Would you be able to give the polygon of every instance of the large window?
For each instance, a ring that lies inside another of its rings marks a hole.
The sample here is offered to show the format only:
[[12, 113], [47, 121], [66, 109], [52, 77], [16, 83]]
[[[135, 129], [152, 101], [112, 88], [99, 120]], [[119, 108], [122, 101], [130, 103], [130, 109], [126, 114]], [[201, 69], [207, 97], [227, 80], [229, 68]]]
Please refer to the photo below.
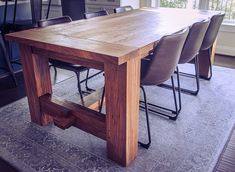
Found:
[[225, 19], [230, 20], [234, 20], [235, 22], [235, 0], [209, 0], [209, 9], [212, 10], [218, 10], [225, 11], [226, 14]]
[[179, 8], [196, 8], [197, 5], [196, 0], [160, 0], [160, 6], [163, 7]]
[[193, 9], [198, 8], [204, 9], [215, 10], [224, 11], [226, 14], [225, 19], [226, 21], [235, 22], [235, 0], [152, 0], [152, 4], [162, 7], [179, 8], [189, 8]]

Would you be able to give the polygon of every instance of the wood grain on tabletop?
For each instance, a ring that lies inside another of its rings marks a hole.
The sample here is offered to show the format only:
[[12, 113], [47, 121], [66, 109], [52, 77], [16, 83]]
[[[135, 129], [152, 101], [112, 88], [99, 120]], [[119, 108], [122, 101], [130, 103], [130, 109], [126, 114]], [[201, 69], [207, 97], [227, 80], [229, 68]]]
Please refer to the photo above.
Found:
[[194, 11], [171, 9], [145, 9], [140, 9], [125, 13], [115, 14], [100, 17], [87, 20], [82, 20], [40, 29], [35, 29], [9, 34], [6, 38], [13, 40], [39, 48], [45, 49], [68, 55], [71, 55], [88, 59], [94, 59], [100, 62], [105, 62], [117, 64], [125, 63], [129, 58], [133, 58], [131, 54], [136, 51], [139, 51], [141, 57], [146, 56], [150, 50], [152, 50], [157, 41], [164, 35], [176, 32], [192, 24], [197, 21], [200, 21], [215, 13], [209, 12]]

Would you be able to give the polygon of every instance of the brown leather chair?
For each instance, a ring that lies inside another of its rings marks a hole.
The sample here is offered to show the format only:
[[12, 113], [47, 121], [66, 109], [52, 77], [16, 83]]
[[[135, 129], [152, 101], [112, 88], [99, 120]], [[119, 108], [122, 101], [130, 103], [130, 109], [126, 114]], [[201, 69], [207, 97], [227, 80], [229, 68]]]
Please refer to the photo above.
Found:
[[[171, 35], [165, 36], [161, 38], [153, 52], [151, 52], [149, 56], [141, 60], [141, 77], [140, 86], [143, 92], [144, 101], [140, 101], [140, 108], [145, 109], [148, 135], [148, 142], [146, 143], [139, 142], [140, 145], [145, 148], [148, 149], [151, 143], [151, 135], [148, 115], [149, 111], [155, 114], [159, 114], [163, 116], [167, 117], [172, 120], [176, 120], [178, 116], [181, 109], [181, 101], [180, 90], [178, 93], [178, 98], [179, 106], [177, 102], [176, 92], [176, 88], [174, 82], [173, 75], [176, 68], [178, 71], [177, 65], [186, 39], [189, 31], [188, 28], [176, 33]], [[168, 80], [171, 79], [173, 93], [175, 106], [175, 110], [173, 110], [150, 103], [147, 102], [146, 94], [144, 86], [154, 86], [159, 85]], [[175, 114], [174, 116], [155, 110], [156, 108], [170, 113]], [[104, 90], [101, 101], [101, 105], [100, 112], [103, 104], [104, 94]], [[178, 88], [180, 88], [179, 80], [177, 80]], [[167, 51], [170, 49], [172, 51]]]
[[90, 19], [96, 17], [109, 15], [109, 13], [105, 10], [101, 10], [99, 11], [88, 13], [84, 13], [84, 18], [86, 19]]
[[[184, 29], [178, 33], [162, 37], [153, 52], [147, 57], [142, 60], [141, 67], [141, 78], [140, 82], [144, 97], [144, 101], [140, 101], [141, 104], [140, 107], [145, 109], [147, 122], [148, 136], [149, 142], [146, 144], [139, 142], [141, 146], [147, 148], [150, 146], [151, 142], [150, 126], [149, 125], [148, 111], [168, 117], [169, 119], [176, 120], [179, 114], [179, 110], [176, 95], [176, 89], [174, 83], [173, 75], [179, 61], [180, 56], [186, 39], [188, 34], [188, 29]], [[163, 83], [169, 79], [171, 79], [173, 93], [175, 104], [175, 110], [173, 110], [150, 103], [147, 102], [146, 94], [144, 86], [155, 86]], [[172, 116], [167, 113], [159, 112], [154, 109], [159, 109], [170, 112], [176, 115]], [[180, 95], [179, 91], [179, 102], [181, 105]], [[178, 87], [180, 87], [179, 82], [178, 83]], [[172, 51], [167, 51], [170, 49]]]
[[[85, 0], [59, 0], [61, 1], [62, 11], [62, 15], [65, 16], [70, 16], [72, 19], [74, 21], [82, 19], [84, 19], [85, 7], [85, 2], [86, 4]], [[95, 0], [91, 0], [93, 1]]]
[[[83, 93], [81, 89], [80, 74], [82, 72], [88, 70], [88, 68], [83, 66], [78, 65], [70, 63], [57, 60], [53, 59], [49, 59], [49, 62], [55, 67], [59, 68], [64, 69], [75, 72], [75, 73], [77, 77], [77, 82], [78, 90], [80, 94], [80, 98], [83, 99]], [[55, 18], [44, 20], [39, 21], [38, 23], [38, 27], [45, 27], [58, 24], [67, 23], [71, 22], [73, 20], [68, 16], [64, 16], [56, 18]], [[55, 71], [56, 73], [56, 68]]]
[[118, 7], [114, 9], [114, 13], [120, 13], [130, 11], [134, 10], [133, 9], [133, 7], [129, 5], [128, 6], [124, 6]]
[[199, 91], [200, 87], [199, 78], [199, 69], [198, 56], [202, 42], [204, 38], [206, 32], [209, 25], [210, 20], [203, 20], [205, 21], [195, 23], [190, 27], [188, 36], [186, 40], [185, 44], [180, 57], [179, 64], [183, 64], [188, 63], [192, 61], [194, 63], [195, 67], [195, 75], [190, 74], [181, 72], [177, 73], [177, 75], [181, 74], [180, 75], [192, 78], [192, 77], [196, 79], [196, 90], [193, 90], [185, 89], [181, 87], [181, 92], [190, 94], [195, 95], [197, 95]]
[[209, 59], [208, 57], [208, 59], [210, 67], [210, 73], [208, 78], [203, 78], [209, 80], [210, 80], [212, 76], [212, 64], [211, 59], [213, 43], [214, 43], [217, 37], [219, 30], [220, 27], [222, 23], [223, 19], [226, 13], [222, 12], [221, 13], [212, 17], [206, 33], [204, 39], [202, 43], [201, 50], [202, 51], [207, 51]]

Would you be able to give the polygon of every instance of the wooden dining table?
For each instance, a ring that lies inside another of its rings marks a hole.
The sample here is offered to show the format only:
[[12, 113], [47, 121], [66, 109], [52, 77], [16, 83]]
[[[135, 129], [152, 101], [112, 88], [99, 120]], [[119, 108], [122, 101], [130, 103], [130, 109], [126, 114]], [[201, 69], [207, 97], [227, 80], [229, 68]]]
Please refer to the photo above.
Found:
[[[147, 56], [157, 44], [162, 36], [174, 33], [197, 22], [210, 18], [219, 12], [179, 9], [155, 8], [143, 8], [128, 12], [99, 17], [91, 19], [75, 21], [70, 23], [56, 25], [44, 28], [39, 28], [13, 33], [7, 35], [7, 40], [18, 42], [19, 44], [23, 67], [23, 71], [30, 113], [32, 122], [41, 125], [46, 125], [52, 121], [59, 127], [65, 129], [73, 126], [85, 131], [106, 141], [107, 145], [107, 157], [123, 166], [127, 166], [136, 158], [138, 149], [139, 98], [140, 96], [140, 69], [141, 59]], [[106, 114], [100, 113], [93, 109], [74, 102], [67, 101], [53, 96], [49, 69], [48, 64], [48, 58], [52, 58], [105, 71], [105, 94]], [[207, 78], [209, 70], [209, 63], [206, 62], [205, 54], [200, 56], [200, 74]]]

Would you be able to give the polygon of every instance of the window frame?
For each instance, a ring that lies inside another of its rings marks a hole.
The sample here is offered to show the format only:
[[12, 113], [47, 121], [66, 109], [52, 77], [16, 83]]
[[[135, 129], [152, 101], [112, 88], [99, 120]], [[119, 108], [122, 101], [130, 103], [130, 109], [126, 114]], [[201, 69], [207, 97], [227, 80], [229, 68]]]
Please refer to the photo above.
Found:
[[[209, 10], [209, 0], [197, 0], [199, 4], [198, 7], [198, 9], [205, 10]], [[153, 7], [159, 7], [160, 5], [160, 0], [146, 0], [150, 3], [148, 4], [152, 4]], [[228, 25], [232, 26], [231, 25], [235, 26], [235, 20], [231, 20], [225, 19], [223, 23], [221, 24], [224, 25]]]

